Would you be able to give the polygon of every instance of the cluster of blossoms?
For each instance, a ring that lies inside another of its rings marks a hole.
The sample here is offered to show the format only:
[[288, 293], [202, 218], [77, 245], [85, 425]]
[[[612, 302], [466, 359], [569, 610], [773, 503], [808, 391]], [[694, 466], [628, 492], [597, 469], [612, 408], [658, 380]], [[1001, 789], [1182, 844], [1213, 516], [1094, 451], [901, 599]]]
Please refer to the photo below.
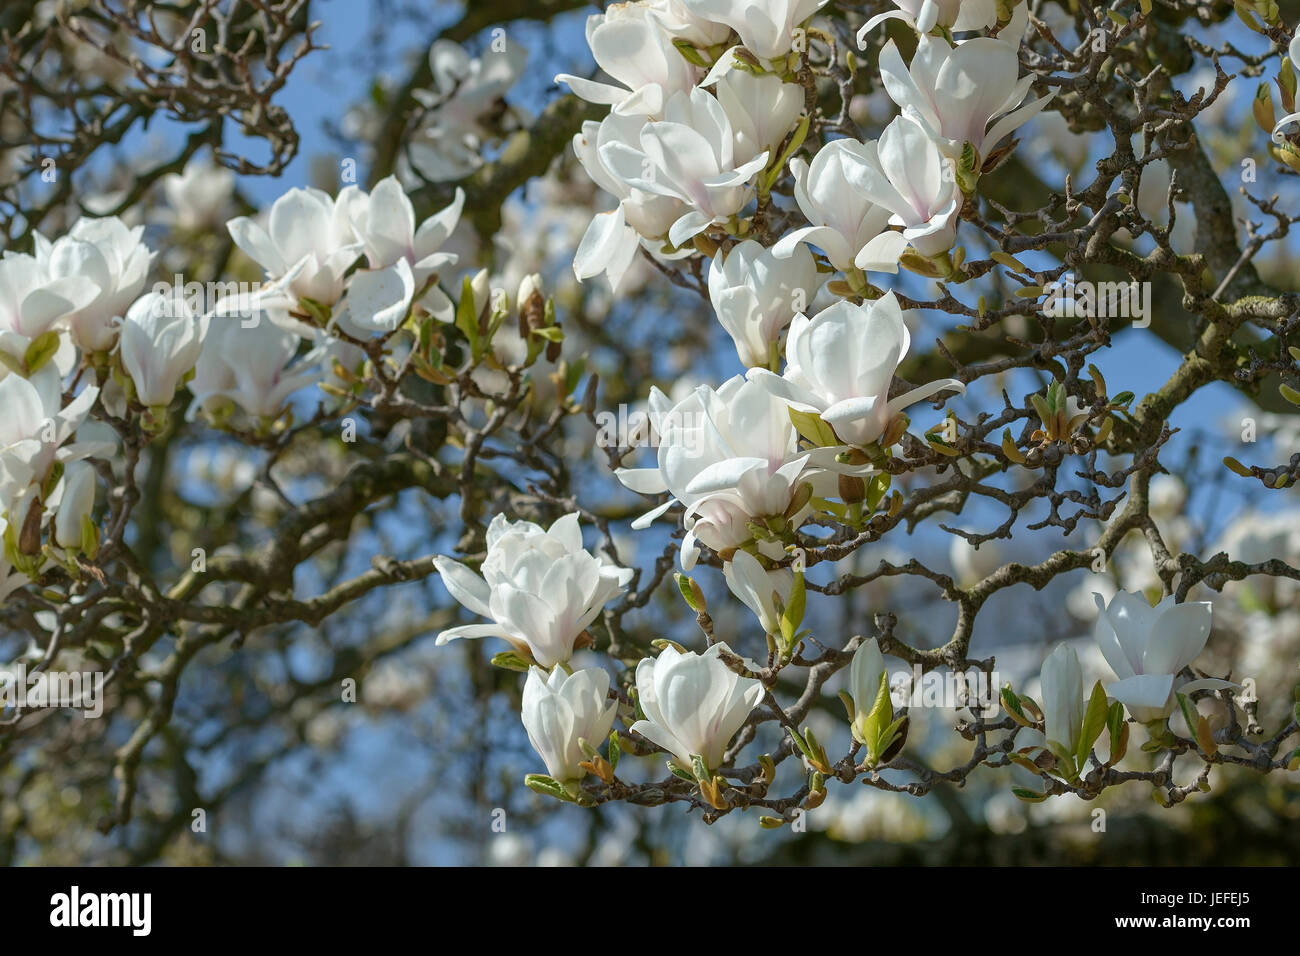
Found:
[[[768, 668], [738, 657], [707, 628], [710, 647], [701, 655], [664, 641], [659, 657], [640, 660], [629, 698], [614, 688], [602, 667], [571, 671], [568, 659], [591, 619], [625, 582], [583, 550], [574, 514], [551, 529], [493, 522], [482, 578], [445, 559], [438, 566], [456, 598], [496, 624], [453, 629], [442, 637], [497, 635], [511, 641], [527, 676], [522, 718], [551, 778], [530, 777], [533, 789], [581, 802], [590, 797], [576, 783], [588, 771], [610, 785], [621, 747], [644, 747], [613, 735], [607, 760], [595, 748], [621, 714], [630, 732], [670, 755], [670, 769], [696, 783], [704, 800], [720, 810], [727, 746], [800, 646], [806, 589], [795, 534], [809, 521], [859, 529], [889, 492], [886, 463], [908, 428], [907, 406], [964, 387], [955, 379], [899, 389], [895, 374], [909, 347], [908, 317], [895, 294], [874, 284], [901, 268], [936, 279], [961, 278], [964, 252], [957, 244], [962, 215], [980, 180], [1015, 148], [1010, 134], [1042, 110], [1052, 97], [1030, 98], [1031, 76], [1020, 76], [1019, 46], [1029, 18], [1025, 3], [907, 3], [864, 24], [859, 43], [887, 19], [903, 19], [918, 32], [910, 63], [891, 40], [879, 55], [879, 83], [900, 111], [875, 140], [829, 139], [807, 161], [798, 155], [809, 134], [808, 37], [834, 42], [813, 21], [824, 0], [647, 0], [617, 5], [588, 19], [586, 36], [596, 63], [612, 82], [559, 75], [581, 99], [611, 107], [603, 121], [586, 123], [572, 143], [582, 167], [618, 204], [593, 218], [574, 260], [580, 280], [603, 274], [616, 289], [638, 252], [665, 264], [706, 255], [708, 298], [748, 372], [673, 399], [654, 388], [648, 402], [658, 444], [654, 466], [616, 470], [627, 489], [666, 498], [632, 525], [644, 529], [675, 506], [682, 511], [681, 567], [691, 572], [705, 546], [719, 557], [728, 587], [753, 612], [768, 637]], [[1036, 778], [1016, 792], [1039, 800], [1054, 779], [1077, 785], [1103, 728], [1112, 731], [1109, 769], [1127, 747], [1126, 713], [1162, 742], [1176, 705], [1207, 750], [1214, 744], [1190, 697], [1240, 686], [1189, 672], [1210, 634], [1210, 604], [1163, 601], [1153, 608], [1143, 596], [1120, 592], [1107, 605], [1099, 595], [1096, 641], [1118, 679], [1085, 698], [1081, 668], [1072, 649], [1059, 647], [1042, 668], [1042, 706], [1005, 687], [1002, 704], [1025, 731], [1010, 759]], [[873, 639], [856, 645], [845, 701], [853, 737], [872, 768], [892, 760], [907, 738], [907, 715], [895, 715], [881, 646]], [[1040, 409], [1045, 441], [1068, 437], [1085, 410], [1056, 390]], [[791, 732], [810, 769], [831, 773], [815, 737]], [[678, 582], [692, 609], [705, 613], [699, 587], [683, 575]], [[792, 197], [772, 188], [789, 173]]]
[[[528, 672], [522, 696], [522, 719], [533, 746], [545, 762], [549, 776], [529, 775], [528, 786], [564, 799], [585, 800], [577, 784], [588, 771], [611, 780], [619, 745], [611, 739], [609, 761], [595, 750], [609, 736], [620, 707], [620, 694], [611, 691], [609, 672], [600, 667], [574, 668], [570, 662], [576, 650], [591, 642], [586, 629], [608, 602], [622, 594], [633, 573], [584, 550], [577, 513], [558, 518], [549, 529], [496, 515], [486, 532], [487, 551], [478, 573], [444, 556], [434, 560], [448, 591], [469, 610], [493, 622], [452, 628], [438, 635], [439, 645], [458, 638], [501, 637], [514, 649], [494, 657], [494, 664]], [[670, 753], [674, 770], [690, 777], [722, 766], [725, 748], [764, 694], [759, 680], [740, 676], [720, 658], [727, 646], [718, 643], [702, 655], [667, 647], [657, 659], [643, 659], [636, 670], [635, 687], [642, 719], [628, 721], [630, 728]]]
[[294, 395], [318, 385], [320, 402], [346, 402], [368, 347], [386, 348], [405, 322], [424, 317], [445, 323], [454, 319], [452, 303], [437, 285], [438, 271], [454, 264], [457, 256], [439, 251], [459, 219], [463, 197], [417, 226], [411, 201], [391, 176], [368, 194], [351, 185], [334, 198], [316, 189], [292, 189], [273, 204], [265, 226], [243, 216], [228, 222], [231, 238], [265, 271], [265, 283], [211, 283], [214, 301], [205, 301], [206, 289], [195, 282], [182, 288], [147, 284], [155, 256], [143, 241], [143, 227], [129, 228], [116, 218], [80, 218], [66, 234], [52, 241], [37, 233], [33, 255], [6, 250], [0, 264], [0, 519], [5, 544], [0, 566], [0, 595], [8, 595], [57, 562], [71, 569], [80, 554], [93, 559], [101, 537], [93, 517], [97, 485], [95, 459], [110, 469], [121, 440], [137, 428], [145, 440], [168, 427], [169, 408], [184, 385], [194, 395], [187, 415], [254, 438], [282, 431], [294, 420]]

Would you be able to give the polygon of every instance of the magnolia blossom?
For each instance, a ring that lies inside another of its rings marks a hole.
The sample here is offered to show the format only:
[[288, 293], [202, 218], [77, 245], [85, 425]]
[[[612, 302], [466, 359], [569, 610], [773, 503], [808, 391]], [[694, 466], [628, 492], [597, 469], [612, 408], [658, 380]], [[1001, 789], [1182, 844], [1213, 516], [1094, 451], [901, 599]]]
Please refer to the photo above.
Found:
[[433, 560], [450, 594], [468, 609], [493, 623], [461, 626], [442, 631], [436, 642], [440, 645], [459, 638], [502, 637], [523, 657], [547, 669], [570, 659], [577, 640], [607, 602], [622, 592], [633, 571], [615, 566], [583, 549], [577, 513], [561, 517], [547, 530], [529, 521], [510, 522], [503, 514], [496, 514], [486, 532], [487, 553], [478, 575], [459, 562], [440, 556]]
[[730, 591], [737, 597], [756, 615], [767, 634], [774, 635], [781, 633], [780, 616], [777, 606], [778, 598], [783, 607], [789, 600], [794, 580], [793, 572], [787, 567], [767, 571], [751, 553], [739, 549], [723, 567], [724, 577]]
[[98, 293], [98, 287], [89, 280], [79, 275], [56, 278], [50, 277], [41, 263], [34, 256], [6, 251], [0, 261], [0, 341], [17, 336], [23, 346], [48, 331], [57, 323], [94, 299]]
[[408, 145], [410, 162], [424, 178], [434, 181], [462, 180], [482, 164], [483, 144], [492, 134], [484, 124], [484, 118], [494, 113], [505, 95], [522, 73], [527, 60], [527, 52], [518, 42], [510, 41], [500, 50], [495, 48], [475, 59], [457, 42], [443, 38], [433, 42], [428, 55], [434, 90], [415, 90], [413, 96], [426, 110], [415, 138]]
[[699, 76], [698, 68], [689, 63], [675, 47], [662, 22], [643, 4], [623, 3], [610, 6], [605, 13], [589, 16], [586, 23], [586, 39], [597, 65], [620, 85], [610, 84], [562, 73], [554, 81], [566, 83], [578, 97], [592, 103], [613, 106], [619, 113], [657, 115], [663, 111], [666, 99], [677, 93], [687, 93], [693, 89]]
[[542, 758], [551, 777], [562, 783], [580, 779], [586, 771], [578, 765], [587, 759], [580, 745], [580, 739], [595, 747], [609, 735], [617, 708], [617, 701], [608, 701], [609, 673], [602, 668], [585, 668], [570, 674], [557, 667], [549, 674], [536, 667], [530, 667], [522, 695], [522, 720], [533, 748]]
[[960, 158], [964, 144], [971, 143], [980, 158], [985, 158], [1000, 141], [1041, 111], [1052, 98], [1050, 94], [1023, 105], [1033, 81], [1032, 74], [1020, 79], [1017, 46], [998, 38], [978, 37], [953, 46], [945, 40], [922, 35], [910, 67], [906, 66], [893, 40], [880, 52], [880, 76], [887, 92], [906, 114], [920, 123], [950, 157]]
[[120, 317], [143, 290], [153, 255], [141, 241], [144, 227], [127, 228], [117, 217], [92, 219], [83, 217], [64, 235], [52, 243], [37, 232], [35, 239], [35, 257], [38, 265], [50, 279], [75, 277], [89, 283], [96, 290], [87, 302], [79, 293], [76, 309], [63, 317], [77, 346], [87, 351], [107, 351], [113, 346], [116, 330], [114, 320]]
[[762, 698], [764, 690], [760, 680], [740, 676], [719, 658], [722, 653], [732, 653], [725, 643], [717, 643], [702, 654], [678, 651], [669, 645], [655, 658], [644, 658], [637, 664], [636, 677], [638, 702], [646, 719], [636, 721], [630, 728], [671, 754], [680, 767], [690, 770], [695, 756], [700, 756], [710, 771], [721, 765], [727, 745]]
[[602, 152], [607, 145], [616, 143], [629, 149], [639, 148], [640, 134], [647, 121], [644, 117], [611, 113], [599, 123], [587, 121], [573, 139], [573, 151], [593, 182], [618, 199], [620, 204], [612, 211], [598, 214], [593, 218], [574, 255], [574, 270], [579, 280], [604, 273], [616, 291], [643, 238], [662, 239], [676, 220], [687, 210], [682, 200], [637, 188], [624, 181], [603, 161]]
[[193, 369], [199, 355], [207, 319], [194, 316], [183, 297], [150, 292], [131, 306], [122, 325], [119, 352], [123, 367], [133, 382], [139, 402], [146, 407], [165, 407], [170, 403], [182, 378]]
[[[902, 238], [919, 254], [928, 258], [945, 254], [955, 242], [959, 213], [963, 202], [950, 163], [924, 129], [906, 116], [896, 118], [886, 127], [878, 141], [863, 144], [869, 163], [853, 169], [851, 174], [856, 185], [870, 201], [891, 213], [889, 224], [903, 227]], [[876, 251], [868, 246], [859, 255], [854, 263], [860, 268], [882, 271], [898, 271], [878, 261]]]
[[335, 305], [343, 291], [345, 274], [358, 257], [363, 244], [356, 240], [350, 214], [356, 187], [347, 187], [336, 200], [318, 188], [293, 188], [273, 202], [266, 229], [247, 217], [238, 217], [227, 224], [233, 241], [264, 269], [269, 279], [289, 278], [288, 289], [295, 298], [308, 298], [327, 306]]
[[799, 85], [785, 82], [774, 74], [755, 75], [743, 69], [730, 69], [716, 81], [716, 96], [731, 124], [735, 143], [734, 154], [736, 162], [745, 162], [763, 153], [771, 153], [777, 149], [798, 120], [804, 108], [805, 90]]
[[794, 42], [794, 30], [825, 5], [829, 0], [681, 0], [690, 11], [698, 17], [729, 26], [738, 34], [743, 45], [757, 56], [770, 59], [782, 56], [790, 52]]
[[804, 311], [824, 282], [807, 247], [797, 247], [786, 258], [778, 258], [754, 240], [745, 240], [713, 259], [708, 274], [709, 295], [719, 321], [734, 341], [741, 360], [748, 366], [765, 366], [769, 364], [780, 333], [797, 313]]
[[857, 305], [841, 299], [811, 318], [799, 314], [792, 322], [786, 344], [787, 367], [781, 378], [763, 369], [752, 369], [749, 377], [765, 383], [797, 409], [813, 411], [832, 426], [842, 442], [862, 446], [878, 440], [901, 410], [944, 389], [965, 390], [961, 382], [953, 379], [938, 380], [889, 399], [889, 390], [895, 371], [909, 349], [910, 335], [893, 292], [878, 300]]
[[213, 228], [223, 222], [232, 197], [235, 183], [235, 175], [230, 169], [216, 165], [210, 157], [203, 160], [194, 159], [187, 164], [182, 173], [168, 173], [160, 181], [165, 199], [173, 211], [172, 221], [177, 228], [188, 231]]
[[821, 248], [836, 269], [848, 272], [859, 262], [877, 271], [897, 271], [897, 261], [907, 242], [899, 233], [887, 230], [891, 211], [873, 203], [860, 189], [861, 170], [870, 165], [872, 155], [864, 144], [848, 139], [831, 141], [818, 151], [810, 164], [797, 157], [788, 164], [795, 178], [794, 195], [800, 210], [811, 225], [794, 230], [777, 242], [772, 251], [778, 257], [789, 257], [798, 245], [805, 243]]
[[717, 99], [697, 87], [688, 93], [677, 93], [665, 104], [663, 121], [647, 123], [640, 132], [638, 146], [613, 141], [599, 148], [604, 164], [629, 186], [654, 194], [678, 199], [692, 207], [671, 226], [667, 238], [679, 247], [714, 223], [726, 220], [741, 209], [753, 193], [747, 184], [767, 165], [767, 152], [740, 164], [735, 157], [735, 135], [726, 113]]
[[1082, 672], [1076, 652], [1065, 644], [1056, 647], [1043, 663], [1040, 677], [1043, 715], [1047, 741], [1073, 755], [1079, 743], [1085, 710]]
[[90, 516], [94, 505], [96, 484], [94, 468], [87, 462], [83, 460], [70, 463], [62, 476], [57, 509], [54, 524], [54, 541], [61, 547], [68, 549], [79, 549], [83, 541], [82, 529], [84, 520]]
[[886, 666], [876, 638], [871, 638], [861, 642], [850, 663], [849, 686], [848, 694], [853, 704], [853, 718], [851, 722], [851, 731], [855, 740], [866, 742], [868, 735], [867, 722], [880, 690], [882, 679], [886, 673]]
[[[401, 326], [410, 309], [417, 290], [417, 282], [408, 261], [401, 257], [393, 266], [383, 269], [359, 270], [349, 277], [345, 293], [332, 320], [332, 325], [336, 325], [355, 338], [364, 338], [369, 335], [391, 333]], [[453, 317], [450, 301], [440, 294], [446, 306], [439, 306], [441, 317], [446, 322]]]
[[[349, 215], [357, 238], [361, 240], [371, 270], [389, 269], [401, 262], [407, 263], [416, 290], [423, 288], [440, 270], [458, 262], [458, 255], [438, 251], [448, 239], [459, 221], [465, 198], [463, 190], [457, 188], [453, 202], [416, 227], [413, 205], [396, 178], [389, 176], [379, 182], [368, 195], [359, 191], [349, 194]], [[421, 303], [440, 321], [451, 321], [455, 308], [449, 298], [435, 285], [428, 289]]]
[[[761, 382], [734, 376], [715, 391], [704, 385], [674, 406], [658, 389], [652, 389], [649, 400], [650, 416], [661, 432], [656, 468], [618, 469], [615, 474], [626, 487], [643, 494], [671, 493], [671, 499], [632, 522], [633, 529], [645, 528], [677, 501], [684, 505], [686, 533], [681, 551], [682, 568], [689, 570], [698, 558], [697, 539], [716, 551], [726, 553], [753, 537], [748, 525], [752, 519], [786, 514], [800, 483], [806, 480], [826, 492], [820, 474], [807, 471], [814, 455], [799, 451], [799, 437], [792, 423], [786, 403]], [[759, 542], [775, 558], [783, 554], [778, 544]], [[799, 508], [790, 520], [797, 521], [804, 512]]]
[[232, 402], [254, 419], [278, 419], [292, 393], [320, 381], [321, 373], [315, 359], [322, 357], [318, 348], [300, 362], [294, 362], [301, 344], [299, 336], [271, 322], [258, 322], [250, 327], [233, 317], [213, 316], [209, 322], [190, 386], [194, 398], [186, 415], [191, 420], [199, 409], [214, 410], [222, 400]]
[[0, 511], [9, 510], [14, 516], [25, 506], [28, 493], [38, 489], [46, 481], [56, 461], [67, 464], [87, 457], [112, 453], [112, 443], [71, 441], [98, 397], [100, 391], [94, 386], [85, 388], [63, 407], [61, 378], [54, 367], [47, 366], [29, 378], [11, 374], [0, 381], [0, 444]]
[[686, 0], [642, 0], [648, 11], [670, 35], [687, 41], [698, 47], [705, 48], [719, 45], [729, 38], [731, 31], [726, 24], [713, 22], [692, 12]]
[[998, 19], [997, 0], [893, 0], [899, 10], [886, 12], [870, 18], [858, 33], [858, 44], [865, 49], [865, 36], [879, 24], [889, 19], [901, 19], [911, 23], [921, 34], [929, 33], [938, 25], [957, 32], [982, 29], [995, 25]]
[[1208, 602], [1175, 603], [1171, 594], [1152, 607], [1143, 595], [1119, 591], [1107, 605], [1100, 595], [1093, 595], [1099, 612], [1093, 635], [1102, 653], [1119, 680], [1106, 686], [1106, 694], [1124, 704], [1134, 718], [1144, 723], [1166, 717], [1175, 705], [1174, 692], [1187, 693], [1201, 689], [1223, 689], [1237, 686], [1224, 680], [1207, 677], [1178, 684], [1178, 676], [1202, 651], [1208, 639], [1212, 624], [1212, 605]]

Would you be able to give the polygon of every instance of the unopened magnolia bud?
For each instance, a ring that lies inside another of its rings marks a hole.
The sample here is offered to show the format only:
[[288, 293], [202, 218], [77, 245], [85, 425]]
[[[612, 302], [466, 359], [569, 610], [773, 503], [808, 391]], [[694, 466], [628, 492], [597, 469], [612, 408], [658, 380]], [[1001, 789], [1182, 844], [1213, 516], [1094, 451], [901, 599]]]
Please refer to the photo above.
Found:
[[859, 477], [841, 474], [838, 478], [838, 493], [841, 500], [847, 504], [855, 504], [863, 501], [866, 495], [866, 488], [865, 481]]
[[63, 493], [55, 519], [54, 536], [56, 544], [65, 548], [79, 548], [82, 542], [83, 518], [89, 515], [94, 505], [95, 491], [95, 476], [93, 468], [86, 461], [77, 461], [68, 465], [63, 477]]

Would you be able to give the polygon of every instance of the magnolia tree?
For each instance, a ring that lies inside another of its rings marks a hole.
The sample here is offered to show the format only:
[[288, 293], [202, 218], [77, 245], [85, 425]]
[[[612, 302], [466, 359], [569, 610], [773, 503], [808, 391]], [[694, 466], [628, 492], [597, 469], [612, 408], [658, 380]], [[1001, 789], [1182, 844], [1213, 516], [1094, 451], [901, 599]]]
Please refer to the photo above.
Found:
[[[477, 753], [464, 790], [481, 804], [545, 810], [548, 797], [597, 817], [622, 801], [637, 820], [679, 803], [706, 823], [743, 814], [746, 828], [795, 829], [864, 788], [951, 800], [954, 785], [1039, 803], [1195, 802], [1220, 779], [1288, 777], [1300, 766], [1300, 528], [1291, 490], [1299, 479], [1300, 297], [1288, 288], [1300, 141], [1293, 34], [1276, 2], [969, 0], [853, 4], [811, 0], [639, 0], [592, 13], [576, 4], [472, 4], [424, 49], [404, 84], [385, 79], [341, 120], [337, 169], [259, 203], [247, 183], [284, 173], [300, 143], [285, 97], [300, 61], [325, 55], [306, 2], [93, 3], [6, 7], [0, 84], [6, 247], [0, 266], [0, 614], [7, 648], [3, 729], [9, 857], [40, 841], [93, 853], [94, 835], [67, 836], [69, 816], [119, 834], [129, 859], [155, 859], [297, 745], [329, 751], [349, 705], [406, 714], [435, 748]], [[574, 37], [585, 15], [585, 46], [553, 87], [519, 41], [523, 27]], [[191, 130], [124, 163], [102, 151], [156, 114]], [[1206, 420], [1204, 396], [1245, 408], [1226, 436]], [[271, 155], [250, 160], [229, 120]], [[254, 747], [251, 727], [280, 738]], [[443, 776], [415, 804], [452, 786]]]

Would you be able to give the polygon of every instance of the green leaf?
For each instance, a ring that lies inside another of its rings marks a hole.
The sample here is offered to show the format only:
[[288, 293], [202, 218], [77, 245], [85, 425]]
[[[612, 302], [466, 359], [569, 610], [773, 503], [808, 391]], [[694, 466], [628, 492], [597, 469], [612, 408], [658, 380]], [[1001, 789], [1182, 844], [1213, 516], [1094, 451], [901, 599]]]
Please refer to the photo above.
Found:
[[456, 328], [461, 331], [469, 342], [473, 351], [477, 352], [479, 341], [479, 317], [475, 307], [473, 287], [471, 277], [467, 275], [463, 280], [461, 294], [457, 307], [455, 321]]
[[608, 761], [612, 770], [616, 770], [621, 756], [621, 749], [619, 741], [619, 736], [617, 731], [611, 731], [608, 743]]
[[493, 666], [507, 670], [524, 673], [528, 672], [531, 664], [514, 651], [505, 651], [494, 655], [490, 662]]
[[1094, 685], [1084, 717], [1081, 734], [1076, 752], [1077, 765], [1082, 767], [1089, 753], [1102, 731], [1106, 727], [1109, 714], [1109, 706], [1106, 694], [1099, 680]]
[[1016, 797], [1025, 802], [1037, 803], [1046, 800], [1046, 795], [1028, 789], [1017, 787], [1013, 787], [1012, 792]]
[[572, 797], [568, 794], [563, 785], [549, 776], [541, 774], [528, 774], [525, 778], [525, 786], [537, 793], [555, 798], [565, 802], [574, 802]]
[[799, 410], [790, 407], [789, 414], [795, 428], [801, 436], [819, 447], [828, 447], [841, 444], [830, 425], [814, 412]]
[[704, 596], [698, 585], [691, 578], [679, 572], [673, 576], [683, 598], [692, 611], [700, 613], [706, 609], [706, 604]]
[[707, 767], [702, 756], [694, 754], [691, 755], [692, 765], [692, 769], [695, 779], [700, 782], [711, 782], [712, 776]]
[[806, 586], [803, 572], [797, 570], [794, 574], [794, 580], [789, 599], [782, 614], [780, 623], [781, 633], [786, 645], [787, 650], [792, 649], [795, 643], [795, 637], [804, 618], [806, 603]]

